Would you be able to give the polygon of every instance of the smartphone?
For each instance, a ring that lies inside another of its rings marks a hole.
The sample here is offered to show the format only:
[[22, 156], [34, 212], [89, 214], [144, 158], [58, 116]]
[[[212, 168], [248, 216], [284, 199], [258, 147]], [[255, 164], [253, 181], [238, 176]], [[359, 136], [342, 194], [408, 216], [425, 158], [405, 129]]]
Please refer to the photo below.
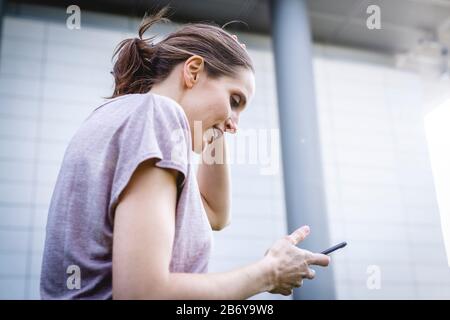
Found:
[[347, 242], [342, 242], [329, 248], [321, 252], [321, 253], [326, 255], [331, 253], [339, 249], [344, 248], [347, 244]]

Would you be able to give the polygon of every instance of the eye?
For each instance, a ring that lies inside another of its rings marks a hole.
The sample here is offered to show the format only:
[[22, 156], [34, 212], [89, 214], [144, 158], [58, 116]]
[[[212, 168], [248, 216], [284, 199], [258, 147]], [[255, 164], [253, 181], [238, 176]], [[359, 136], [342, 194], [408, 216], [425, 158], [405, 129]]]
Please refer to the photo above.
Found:
[[241, 100], [239, 95], [231, 95], [230, 100], [230, 104], [232, 108], [238, 108], [240, 105], [240, 100]]

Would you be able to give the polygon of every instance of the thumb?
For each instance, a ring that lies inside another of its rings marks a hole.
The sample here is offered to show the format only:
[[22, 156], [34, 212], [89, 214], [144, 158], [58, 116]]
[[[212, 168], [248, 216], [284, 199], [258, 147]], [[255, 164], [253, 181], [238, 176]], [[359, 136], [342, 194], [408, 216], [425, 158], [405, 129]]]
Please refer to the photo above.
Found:
[[302, 226], [296, 230], [288, 236], [289, 241], [294, 245], [295, 245], [302, 241], [309, 235], [310, 231], [310, 230], [309, 226]]

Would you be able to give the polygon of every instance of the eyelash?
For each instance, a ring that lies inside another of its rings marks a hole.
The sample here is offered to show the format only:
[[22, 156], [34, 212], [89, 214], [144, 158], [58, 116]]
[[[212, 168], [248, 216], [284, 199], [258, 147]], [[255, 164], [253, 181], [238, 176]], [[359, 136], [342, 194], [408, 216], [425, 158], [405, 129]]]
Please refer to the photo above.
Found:
[[240, 104], [240, 103], [236, 101], [233, 97], [232, 95], [230, 98], [230, 104], [232, 108], [238, 108]]

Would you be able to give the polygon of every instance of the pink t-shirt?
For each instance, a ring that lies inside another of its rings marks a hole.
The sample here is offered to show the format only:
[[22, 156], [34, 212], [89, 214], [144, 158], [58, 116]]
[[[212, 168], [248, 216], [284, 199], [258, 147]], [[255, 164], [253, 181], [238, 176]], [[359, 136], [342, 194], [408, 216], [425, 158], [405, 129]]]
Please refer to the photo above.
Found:
[[[212, 231], [203, 206], [192, 161], [192, 144], [188, 121], [182, 107], [172, 99], [151, 93], [145, 94], [131, 94], [115, 98], [95, 109], [82, 125], [68, 145], [53, 194], [49, 210], [46, 231], [46, 238], [41, 275], [41, 298], [46, 299], [66, 299], [79, 298], [107, 299], [112, 297], [112, 255], [114, 212], [118, 199], [138, 165], [144, 161], [153, 158], [158, 158], [157, 167], [179, 170], [178, 193], [176, 211], [175, 234], [170, 268], [170, 272], [203, 273], [207, 271], [209, 257], [212, 244]], [[80, 286], [68, 283], [74, 280], [74, 270], [79, 271]]]

